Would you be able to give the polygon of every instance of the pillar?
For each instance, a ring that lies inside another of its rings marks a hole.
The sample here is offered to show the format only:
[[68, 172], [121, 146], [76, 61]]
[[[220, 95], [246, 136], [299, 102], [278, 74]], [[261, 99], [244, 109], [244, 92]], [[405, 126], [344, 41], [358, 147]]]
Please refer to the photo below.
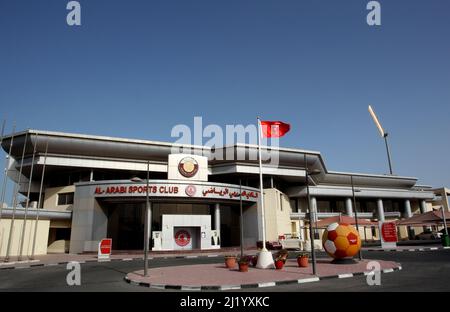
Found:
[[422, 214], [425, 213], [427, 209], [426, 202], [425, 200], [421, 200], [420, 203], [420, 211]]
[[215, 204], [214, 221], [215, 229], [218, 233], [218, 237], [220, 238], [220, 204], [218, 203]]
[[152, 241], [152, 202], [149, 202], [147, 206], [147, 202], [144, 209], [147, 209], [147, 225], [148, 223], [147, 231], [147, 235], [148, 239], [147, 244], [147, 250], [150, 251], [151, 251], [153, 246]]
[[353, 216], [353, 215], [352, 198], [346, 198], [345, 203], [346, 210], [346, 214], [351, 217]]
[[384, 222], [385, 220], [384, 210], [383, 203], [382, 199], [378, 199], [377, 202], [377, 212], [378, 220]]
[[[403, 217], [405, 218], [409, 218], [412, 217], [411, 204], [409, 199], [406, 199], [405, 202], [405, 209]], [[413, 239], [415, 235], [414, 230], [409, 226], [405, 227], [407, 228], [408, 237], [409, 239]]]
[[317, 212], [318, 214], [317, 207], [317, 201], [316, 197], [310, 197], [311, 201], [310, 205], [311, 211], [310, 210], [311, 215], [310, 217], [313, 222], [316, 222], [318, 219]]
[[405, 218], [409, 218], [412, 217], [411, 204], [409, 199], [406, 199], [405, 202], [405, 209], [403, 217]]

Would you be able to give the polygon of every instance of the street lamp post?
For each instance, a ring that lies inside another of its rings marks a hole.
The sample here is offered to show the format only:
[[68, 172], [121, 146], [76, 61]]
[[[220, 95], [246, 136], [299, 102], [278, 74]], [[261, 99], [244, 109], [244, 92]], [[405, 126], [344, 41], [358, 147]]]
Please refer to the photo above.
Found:
[[242, 183], [241, 179], [239, 179], [240, 195], [240, 249], [241, 255], [240, 257], [242, 258], [244, 254], [244, 232], [243, 225], [244, 227], [243, 216], [243, 212], [242, 193]]
[[313, 275], [316, 275], [317, 272], [316, 267], [316, 261], [314, 243], [314, 234], [315, 236], [313, 225], [314, 219], [315, 217], [311, 210], [311, 202], [309, 186], [309, 176], [312, 175], [316, 175], [321, 173], [320, 170], [314, 170], [310, 172], [307, 165], [307, 156], [305, 152], [304, 157], [305, 169], [305, 173], [307, 192], [307, 201], [309, 217], [309, 227], [310, 237], [311, 253], [312, 265]]
[[[148, 275], [148, 263], [149, 241], [149, 235], [151, 231], [151, 208], [149, 198], [149, 162], [147, 162], [147, 166], [146, 189], [146, 208], [144, 214], [144, 276], [147, 277]], [[143, 182], [142, 179], [138, 178], [134, 178], [130, 181], [137, 182]]]
[[[355, 192], [357, 192], [354, 187], [353, 175], [351, 175], [351, 185], [352, 189], [353, 205], [353, 209], [355, 221], [356, 229], [359, 235], [359, 229], [357, 212], [356, 199]], [[358, 254], [358, 256], [360, 261], [362, 260], [362, 256], [361, 249], [359, 249]]]
[[387, 153], [389, 168], [391, 176], [393, 173], [392, 167], [391, 156], [389, 147], [387, 139], [388, 135], [388, 133], [386, 132], [383, 137], [384, 137], [385, 143]]
[[368, 109], [370, 114], [380, 133], [381, 137], [383, 137], [385, 142], [388, 160], [389, 169], [390, 175], [393, 175], [393, 171], [392, 167], [391, 156], [387, 138], [388, 138], [388, 134], [383, 128], [374, 111], [370, 105], [369, 104]]

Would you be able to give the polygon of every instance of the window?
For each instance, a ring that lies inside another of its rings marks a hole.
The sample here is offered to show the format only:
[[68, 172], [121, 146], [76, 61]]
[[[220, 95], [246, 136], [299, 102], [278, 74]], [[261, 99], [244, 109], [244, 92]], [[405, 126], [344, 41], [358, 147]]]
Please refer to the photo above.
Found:
[[317, 203], [317, 212], [322, 213], [332, 212], [330, 201], [318, 200]]
[[296, 198], [294, 199], [290, 199], [290, 202], [291, 212], [300, 212], [299, 210], [299, 206], [298, 199]]
[[74, 193], [72, 192], [70, 193], [62, 193], [58, 194], [58, 205], [69, 205], [73, 204], [74, 200]]

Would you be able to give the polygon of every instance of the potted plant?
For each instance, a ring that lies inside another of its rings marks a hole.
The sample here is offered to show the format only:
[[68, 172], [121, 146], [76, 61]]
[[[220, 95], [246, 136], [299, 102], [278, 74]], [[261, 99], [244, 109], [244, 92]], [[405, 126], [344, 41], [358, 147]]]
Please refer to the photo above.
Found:
[[244, 257], [241, 257], [238, 263], [239, 265], [239, 271], [242, 272], [248, 272], [249, 263], [248, 258], [247, 256], [242, 256]]
[[282, 249], [278, 251], [276, 255], [276, 258], [279, 258], [285, 262], [288, 257], [288, 250], [286, 249]]
[[285, 263], [286, 259], [282, 256], [278, 255], [275, 260], [275, 268], [278, 270], [282, 269]]
[[225, 264], [227, 268], [232, 269], [236, 266], [236, 263], [237, 257], [233, 255], [226, 255], [225, 258]]
[[299, 267], [308, 267], [308, 265], [309, 255], [306, 253], [300, 253], [297, 257], [297, 262]]

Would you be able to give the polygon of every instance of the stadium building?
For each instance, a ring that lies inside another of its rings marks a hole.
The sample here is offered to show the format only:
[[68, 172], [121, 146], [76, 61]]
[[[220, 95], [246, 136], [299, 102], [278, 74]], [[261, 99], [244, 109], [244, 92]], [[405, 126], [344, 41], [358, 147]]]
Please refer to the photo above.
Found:
[[[11, 152], [6, 174], [17, 185], [21, 200], [16, 205], [2, 204], [0, 225], [0, 256], [5, 256], [9, 240], [11, 257], [21, 253], [21, 246], [24, 255], [31, 254], [35, 237], [36, 254], [55, 252], [83, 253], [97, 251], [99, 240], [112, 237], [113, 250], [142, 250], [146, 197], [150, 199], [152, 250], [212, 249], [240, 245], [240, 204], [243, 208], [244, 246], [255, 246], [262, 237], [262, 226], [259, 185], [259, 169], [257, 160], [251, 157], [257, 150], [257, 146], [240, 144], [212, 150], [208, 147], [180, 145], [162, 142], [33, 130], [28, 130], [3, 137], [2, 148], [7, 153]], [[305, 167], [318, 173], [309, 178], [312, 215], [314, 221], [333, 216], [354, 214], [355, 208], [359, 217], [374, 220], [395, 220], [430, 210], [435, 194], [430, 187], [417, 185], [417, 178], [389, 175], [378, 175], [329, 171], [320, 152], [277, 147], [279, 162], [275, 167], [269, 163], [263, 165], [266, 233], [268, 241], [278, 241], [281, 236], [297, 238], [302, 242], [307, 241], [307, 196]], [[378, 229], [360, 228], [362, 239], [378, 239]], [[352, 204], [352, 177], [356, 190], [356, 208]], [[234, 155], [245, 155], [241, 160], [225, 160], [230, 153]], [[263, 160], [276, 149], [263, 147]], [[224, 160], [211, 156], [223, 152]], [[402, 229], [399, 236], [407, 237], [406, 229]], [[29, 192], [28, 209], [24, 198]]]

